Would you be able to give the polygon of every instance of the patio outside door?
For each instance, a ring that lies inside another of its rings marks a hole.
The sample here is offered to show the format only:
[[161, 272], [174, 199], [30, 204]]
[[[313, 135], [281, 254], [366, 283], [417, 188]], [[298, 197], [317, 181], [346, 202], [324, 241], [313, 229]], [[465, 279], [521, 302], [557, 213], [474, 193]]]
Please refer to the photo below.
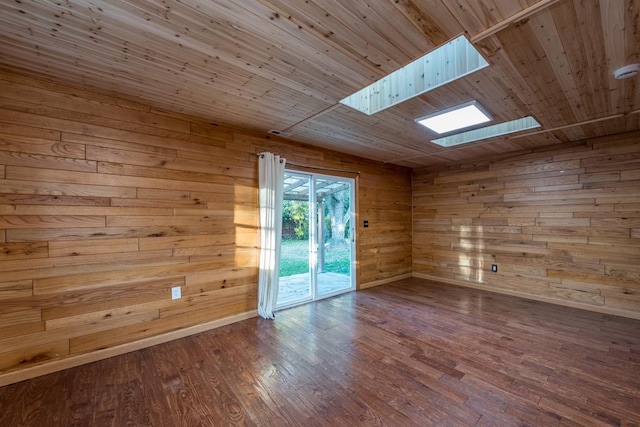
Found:
[[347, 178], [287, 171], [285, 175], [284, 188], [282, 249], [277, 308], [283, 308], [347, 292], [355, 289], [354, 249], [355, 245], [354, 230], [354, 180]]

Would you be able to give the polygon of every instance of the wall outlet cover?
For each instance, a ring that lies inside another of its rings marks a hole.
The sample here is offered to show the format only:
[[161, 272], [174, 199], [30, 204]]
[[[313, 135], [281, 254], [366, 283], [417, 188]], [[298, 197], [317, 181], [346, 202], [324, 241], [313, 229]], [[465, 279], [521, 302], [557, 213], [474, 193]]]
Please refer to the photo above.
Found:
[[181, 287], [172, 287], [171, 290], [171, 295], [172, 299], [180, 299], [181, 297]]
[[497, 272], [498, 270], [498, 266], [495, 264], [493, 264], [491, 268], [492, 273], [493, 272]]

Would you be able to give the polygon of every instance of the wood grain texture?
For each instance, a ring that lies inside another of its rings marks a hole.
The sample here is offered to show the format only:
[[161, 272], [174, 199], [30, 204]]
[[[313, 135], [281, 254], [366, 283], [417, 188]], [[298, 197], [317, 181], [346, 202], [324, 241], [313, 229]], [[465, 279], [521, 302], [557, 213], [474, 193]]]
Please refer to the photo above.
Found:
[[[413, 180], [413, 274], [506, 293], [638, 318], [640, 314], [640, 302], [635, 295], [640, 288], [640, 243], [634, 231], [640, 226], [640, 174], [640, 133], [628, 133], [604, 139], [593, 139], [565, 148], [526, 151], [493, 159], [484, 159], [435, 171], [415, 169]], [[491, 273], [491, 264], [498, 265], [498, 273]]]
[[[362, 214], [370, 217], [371, 229], [357, 229], [357, 259], [368, 267], [358, 269], [358, 285], [408, 274], [411, 270], [410, 170], [229, 128], [221, 128], [197, 118], [159, 110], [143, 105], [2, 73], [3, 100], [0, 109], [0, 306], [0, 375], [76, 360], [93, 360], [92, 355], [179, 332], [255, 310], [258, 257], [257, 174], [257, 152], [271, 150], [294, 162], [315, 167], [360, 171], [357, 203]], [[181, 286], [183, 299], [174, 301], [170, 297], [170, 287]]]
[[[108, 137], [111, 145], [93, 142], [95, 151], [118, 149], [152, 154], [149, 144], [160, 150], [150, 156], [141, 155], [129, 166], [147, 164], [165, 157], [167, 169], [180, 168], [194, 151], [173, 152], [171, 137], [204, 136], [224, 151], [225, 135], [212, 133], [206, 123], [195, 123], [181, 114], [195, 115], [213, 123], [251, 129], [266, 135], [269, 130], [283, 131], [292, 139], [354, 155], [411, 167], [434, 166], [473, 160], [478, 157], [640, 129], [640, 86], [632, 80], [616, 80], [612, 73], [621, 66], [637, 63], [640, 54], [638, 19], [640, 4], [633, 0], [468, 0], [390, 1], [210, 0], [165, 0], [161, 5], [149, 0], [91, 1], [68, 0], [61, 2], [4, 1], [0, 3], [1, 67], [74, 87], [70, 93], [51, 93], [45, 83], [22, 90], [13, 86], [21, 77], [0, 77], [0, 108], [12, 108], [2, 115], [32, 128], [48, 129], [46, 134], [35, 131], [0, 139], [15, 147], [29, 144], [31, 155], [54, 156], [51, 152], [67, 149], [74, 152], [85, 138]], [[462, 34], [466, 35], [491, 66], [371, 116], [342, 105], [339, 101]], [[473, 100], [480, 102], [497, 124], [531, 115], [543, 125], [534, 132], [493, 138], [478, 144], [465, 144], [449, 150], [428, 142], [437, 136], [416, 124], [414, 119]], [[156, 143], [125, 140], [118, 130], [156, 134]], [[82, 103], [87, 91], [102, 93], [90, 104]], [[118, 95], [120, 99], [114, 107], [105, 95]], [[102, 161], [117, 163], [122, 151]], [[82, 121], [89, 132], [69, 124], [74, 121]], [[239, 159], [227, 151], [230, 168]], [[79, 167], [97, 160], [80, 157]], [[42, 158], [52, 169], [56, 159]], [[181, 113], [167, 116], [158, 109]], [[140, 107], [133, 102], [143, 100], [147, 105]], [[14, 162], [25, 161], [23, 153]]]
[[640, 366], [640, 321], [412, 278], [278, 312], [275, 322], [254, 318], [134, 352], [0, 388], [0, 424], [21, 427], [41, 426], [53, 421], [61, 425], [345, 426], [376, 425], [403, 426], [632, 426], [640, 423], [639, 378], [633, 374]]

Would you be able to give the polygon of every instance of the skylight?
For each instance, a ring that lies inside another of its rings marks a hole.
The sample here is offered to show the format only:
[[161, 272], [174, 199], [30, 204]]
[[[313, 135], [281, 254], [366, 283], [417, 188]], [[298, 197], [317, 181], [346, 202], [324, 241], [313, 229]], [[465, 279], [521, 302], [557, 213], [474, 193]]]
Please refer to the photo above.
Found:
[[463, 77], [489, 65], [486, 61], [464, 35], [454, 39], [366, 87], [341, 100], [340, 103], [348, 106], [370, 115]]
[[472, 102], [463, 104], [416, 119], [416, 122], [439, 134], [447, 133], [453, 131], [462, 129], [490, 121], [491, 119], [479, 106], [474, 100]]
[[522, 118], [481, 128], [463, 132], [430, 141], [444, 147], [449, 147], [504, 135], [517, 132], [524, 130], [540, 127], [540, 125], [535, 118], [529, 116]]

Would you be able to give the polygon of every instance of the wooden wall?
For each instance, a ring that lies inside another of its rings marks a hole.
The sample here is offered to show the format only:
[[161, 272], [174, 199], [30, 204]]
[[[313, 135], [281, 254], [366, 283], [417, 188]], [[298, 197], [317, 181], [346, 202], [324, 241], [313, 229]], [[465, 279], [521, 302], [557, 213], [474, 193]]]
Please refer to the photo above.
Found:
[[[413, 179], [413, 274], [418, 277], [435, 278], [442, 281], [640, 319], [640, 133], [634, 133], [571, 144], [460, 165], [436, 172], [415, 169]], [[498, 273], [491, 273], [492, 264], [498, 265]]]
[[[144, 105], [28, 79], [4, 70], [0, 74], [0, 385], [59, 368], [107, 356], [219, 324], [255, 315], [257, 282], [257, 151], [270, 150], [300, 164], [360, 171], [357, 196], [360, 215], [372, 224], [368, 229], [357, 227], [358, 286], [363, 287], [411, 273], [411, 171], [289, 143], [244, 131], [221, 128], [196, 118], [156, 110]], [[181, 286], [183, 299], [171, 301], [170, 288]]]

